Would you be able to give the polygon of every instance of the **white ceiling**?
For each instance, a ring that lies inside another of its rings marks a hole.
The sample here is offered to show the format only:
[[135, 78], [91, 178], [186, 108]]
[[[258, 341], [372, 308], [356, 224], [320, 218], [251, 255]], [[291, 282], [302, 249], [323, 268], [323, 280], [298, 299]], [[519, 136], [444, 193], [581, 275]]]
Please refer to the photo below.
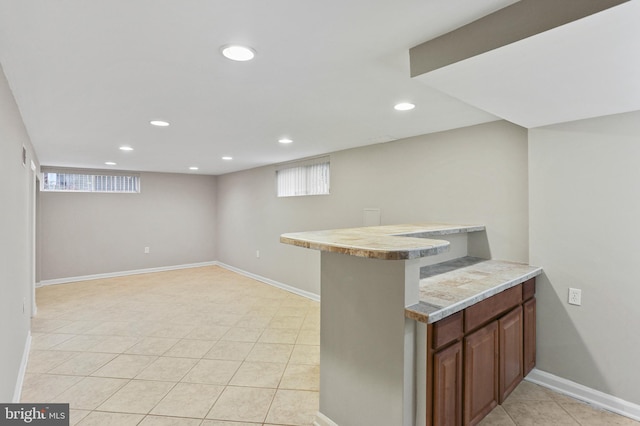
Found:
[[640, 1], [633, 0], [565, 25], [417, 77], [422, 82], [488, 112], [524, 127], [530, 128], [588, 118], [640, 110]]
[[[511, 0], [330, 0], [320, 1], [298, 0], [0, 0], [0, 59], [40, 160], [45, 165], [105, 168], [104, 161], [117, 161], [117, 169], [189, 173], [188, 166], [199, 166], [198, 173], [219, 174], [360, 146], [492, 121], [502, 117], [525, 126], [574, 119], [575, 104], [594, 115], [618, 109], [623, 93], [615, 92], [608, 108], [582, 94], [567, 108], [549, 101], [541, 91], [570, 98], [575, 92], [564, 93], [568, 86], [583, 89], [582, 75], [598, 97], [610, 94], [609, 87], [619, 89], [638, 73], [637, 63], [629, 70], [618, 69], [636, 52], [625, 50], [638, 41], [638, 29], [627, 28], [638, 14], [638, 0], [631, 0], [632, 10], [610, 18], [604, 15], [625, 5], [572, 24], [576, 33], [563, 27], [411, 80], [408, 49], [515, 2]], [[219, 55], [220, 46], [231, 43], [249, 44], [258, 52], [255, 60], [245, 63], [232, 62]], [[609, 55], [602, 68], [583, 70], [583, 61], [572, 71], [573, 58], [566, 54], [575, 51]], [[412, 112], [393, 111], [394, 103], [409, 100], [418, 106]], [[640, 109], [636, 80], [626, 107]], [[148, 125], [153, 118], [172, 122], [167, 129]], [[284, 135], [295, 141], [287, 146], [276, 143]], [[136, 149], [128, 154], [117, 149], [124, 143]], [[224, 154], [235, 157], [230, 163], [220, 159]], [[619, 38], [628, 40], [618, 49]], [[585, 36], [589, 44], [581, 48]], [[624, 19], [623, 29], [617, 19]]]

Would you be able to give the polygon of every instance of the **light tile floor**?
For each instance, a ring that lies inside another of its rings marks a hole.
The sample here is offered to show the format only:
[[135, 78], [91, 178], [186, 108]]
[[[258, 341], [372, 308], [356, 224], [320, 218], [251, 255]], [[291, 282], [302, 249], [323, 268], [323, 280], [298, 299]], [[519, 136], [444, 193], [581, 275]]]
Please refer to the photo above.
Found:
[[[49, 286], [37, 290], [38, 315], [32, 322], [33, 341], [22, 394], [22, 402], [70, 402], [72, 425], [208, 426], [311, 425], [318, 408], [319, 362], [319, 304], [218, 267], [199, 268]], [[591, 407], [524, 381], [502, 406], [495, 409], [481, 424], [486, 425], [636, 425], [640, 423]]]

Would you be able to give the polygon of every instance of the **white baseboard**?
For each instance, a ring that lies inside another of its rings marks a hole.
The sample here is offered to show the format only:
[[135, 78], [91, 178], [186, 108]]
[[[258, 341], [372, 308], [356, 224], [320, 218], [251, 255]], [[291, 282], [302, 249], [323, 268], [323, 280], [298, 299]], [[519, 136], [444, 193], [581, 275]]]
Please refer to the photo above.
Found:
[[26, 340], [19, 371], [14, 391], [13, 399], [12, 403], [19, 403], [21, 398], [21, 394], [25, 377], [32, 339], [31, 333], [29, 330]]
[[218, 266], [248, 277], [284, 290], [304, 297], [318, 302], [320, 301], [320, 296], [317, 294], [303, 290], [297, 288], [256, 274], [251, 273], [235, 267], [219, 262], [217, 262]]
[[338, 424], [334, 422], [326, 416], [319, 412], [317, 412], [315, 420], [314, 418], [313, 426], [338, 426]]
[[526, 378], [526, 380], [587, 403], [595, 407], [616, 413], [635, 420], [640, 421], [640, 405], [623, 400], [619, 398], [560, 377], [534, 368]]
[[109, 278], [140, 274], [159, 272], [207, 266], [214, 266], [219, 263], [215, 261], [205, 262], [159, 267], [134, 270], [116, 272], [90, 275], [71, 277], [57, 279], [45, 280], [36, 283], [36, 287], [83, 281]]

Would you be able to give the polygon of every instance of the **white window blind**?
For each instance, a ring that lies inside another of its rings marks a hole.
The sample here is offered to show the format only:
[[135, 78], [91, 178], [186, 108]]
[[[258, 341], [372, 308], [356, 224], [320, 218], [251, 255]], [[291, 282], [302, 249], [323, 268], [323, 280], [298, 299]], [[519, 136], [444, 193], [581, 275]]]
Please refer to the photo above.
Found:
[[69, 169], [57, 168], [42, 168], [43, 177], [41, 183], [41, 191], [48, 191], [73, 192], [95, 192], [118, 193], [140, 193], [140, 177], [137, 173], [113, 171]]
[[329, 157], [323, 157], [314, 159], [286, 164], [277, 169], [276, 173], [277, 187], [277, 193], [278, 197], [284, 197], [329, 194], [330, 186], [330, 164]]

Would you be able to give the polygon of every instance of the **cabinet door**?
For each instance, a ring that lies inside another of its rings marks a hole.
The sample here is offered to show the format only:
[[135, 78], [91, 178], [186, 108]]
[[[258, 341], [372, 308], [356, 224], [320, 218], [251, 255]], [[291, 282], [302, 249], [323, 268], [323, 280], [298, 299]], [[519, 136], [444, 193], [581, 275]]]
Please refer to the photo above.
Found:
[[475, 425], [498, 404], [498, 362], [499, 346], [498, 323], [495, 321], [469, 335], [465, 339], [464, 352], [465, 350], [464, 371], [464, 425]]
[[507, 397], [523, 379], [523, 311], [521, 306], [519, 306], [498, 320], [500, 348], [499, 402], [501, 405]]
[[434, 375], [433, 420], [432, 424], [435, 426], [460, 426], [462, 423], [462, 342], [458, 342], [451, 346], [434, 354], [434, 362], [433, 371]]
[[524, 335], [524, 377], [535, 367], [536, 361], [536, 300], [535, 298], [528, 301], [523, 305], [524, 311], [524, 329], [523, 327]]

